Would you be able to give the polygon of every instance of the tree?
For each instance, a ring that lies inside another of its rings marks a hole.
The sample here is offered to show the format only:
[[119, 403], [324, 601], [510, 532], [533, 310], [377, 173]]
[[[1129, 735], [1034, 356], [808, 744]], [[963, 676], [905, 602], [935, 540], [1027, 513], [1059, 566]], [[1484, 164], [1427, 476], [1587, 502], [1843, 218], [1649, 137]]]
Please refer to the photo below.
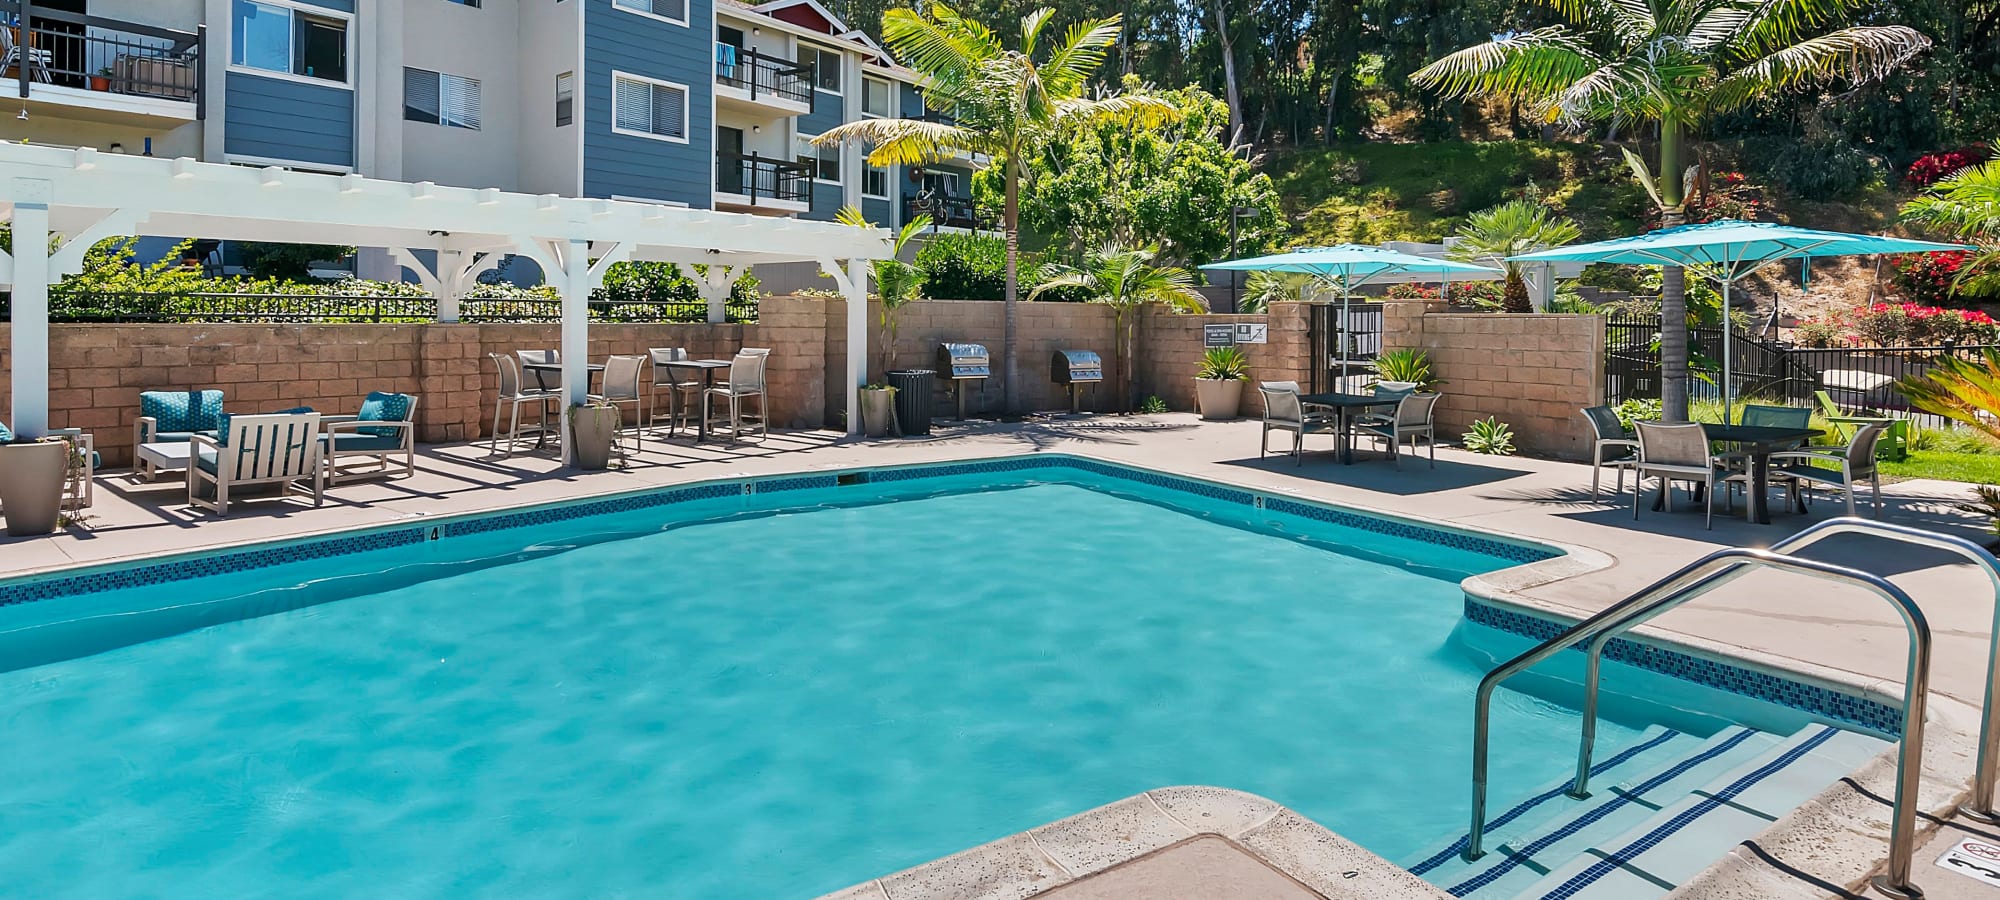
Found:
[[[1156, 129], [1128, 122], [1100, 121], [1074, 126], [1030, 162], [1034, 173], [1020, 197], [1022, 222], [1027, 229], [1067, 243], [1075, 256], [1109, 243], [1130, 246], [1157, 245], [1162, 256], [1197, 266], [1220, 259], [1230, 252], [1230, 222], [1233, 209], [1249, 210], [1237, 223], [1238, 255], [1258, 252], [1284, 233], [1286, 225], [1276, 190], [1269, 179], [1223, 141], [1227, 112], [1223, 102], [1196, 87], [1158, 93], [1144, 89], [1133, 77], [1125, 82], [1127, 96], [1154, 97], [1179, 111], [1175, 122]], [[981, 190], [991, 190], [991, 175], [979, 180]]]
[[1534, 312], [1519, 264], [1506, 261], [1509, 257], [1569, 243], [1581, 235], [1581, 230], [1573, 220], [1552, 214], [1546, 205], [1522, 199], [1507, 202], [1471, 215], [1457, 233], [1457, 240], [1450, 249], [1451, 258], [1480, 263], [1499, 263], [1506, 273], [1502, 311], [1512, 313]]
[[[1542, 121], [1571, 125], [1605, 121], [1659, 123], [1658, 177], [1654, 179], [1638, 156], [1627, 150], [1627, 159], [1663, 211], [1666, 225], [1680, 224], [1687, 199], [1686, 142], [1714, 118], [1786, 90], [1843, 80], [1866, 83], [1885, 75], [1930, 44], [1919, 32], [1904, 26], [1853, 26], [1812, 37], [1810, 33], [1850, 13], [1850, 0], [1542, 0], [1567, 22], [1499, 37], [1453, 52], [1413, 74], [1412, 81], [1452, 97], [1487, 96], [1523, 103]], [[1682, 329], [1664, 329], [1661, 349], [1665, 421], [1686, 421], [1688, 410], [1688, 349]], [[1663, 316], [1670, 322], [1685, 316], [1685, 274], [1679, 267], [1667, 268], [1662, 295]]]
[[894, 8], [883, 14], [883, 37], [900, 62], [919, 73], [927, 107], [949, 116], [953, 122], [876, 118], [842, 124], [813, 139], [819, 145], [850, 143], [874, 147], [867, 160], [875, 166], [915, 166], [945, 159], [962, 150], [987, 155], [1004, 175], [1003, 229], [1007, 244], [1003, 347], [1003, 405], [1008, 412], [1018, 412], [1017, 318], [1020, 199], [1023, 182], [1033, 177], [1030, 161], [1070, 126], [1093, 121], [1129, 121], [1156, 125], [1170, 120], [1177, 111], [1154, 97], [1109, 95], [1087, 96], [1090, 82], [1121, 33], [1118, 16], [1078, 22], [1053, 43], [1041, 39], [1054, 11], [1044, 6], [1021, 18], [1018, 49], [1007, 49], [991, 30], [942, 3], [932, 3], [926, 13]]
[[1309, 287], [1314, 281], [1313, 276], [1302, 273], [1271, 271], [1258, 271], [1250, 273], [1237, 302], [1237, 313], [1263, 313], [1268, 311], [1271, 304], [1281, 302], [1299, 302], [1303, 300]]
[[1982, 247], [1981, 253], [1962, 269], [1953, 286], [1962, 290], [2000, 289], [2000, 161], [1991, 161], [1963, 170], [1936, 183], [1924, 194], [1905, 205], [1901, 214], [1904, 220], [1926, 226], [1954, 238], [1979, 243]]
[[1092, 302], [1108, 305], [1113, 308], [1116, 354], [1118, 359], [1124, 410], [1132, 410], [1134, 402], [1132, 373], [1136, 359], [1137, 310], [1149, 303], [1164, 303], [1179, 312], [1203, 312], [1207, 308], [1194, 288], [1193, 276], [1182, 268], [1153, 265], [1158, 251], [1151, 248], [1129, 248], [1109, 244], [1089, 254], [1081, 267], [1057, 264], [1044, 268], [1040, 284], [1031, 292], [1031, 297], [1056, 289], [1075, 288], [1090, 291]]
[[[921, 298], [925, 277], [916, 267], [900, 259], [905, 247], [915, 236], [931, 227], [932, 221], [927, 215], [918, 215], [906, 222], [895, 235], [892, 258], [871, 261], [871, 276], [882, 307], [878, 323], [881, 329], [880, 339], [881, 369], [884, 376], [897, 368], [896, 342], [899, 328], [899, 313], [903, 307]], [[860, 208], [850, 205], [837, 211], [836, 222], [863, 228], [877, 227], [874, 223], [868, 222]]]
[[298, 282], [310, 282], [315, 280], [310, 271], [311, 263], [342, 260], [356, 251], [354, 247], [329, 245], [249, 242], [240, 244], [241, 261], [248, 273], [256, 278]]

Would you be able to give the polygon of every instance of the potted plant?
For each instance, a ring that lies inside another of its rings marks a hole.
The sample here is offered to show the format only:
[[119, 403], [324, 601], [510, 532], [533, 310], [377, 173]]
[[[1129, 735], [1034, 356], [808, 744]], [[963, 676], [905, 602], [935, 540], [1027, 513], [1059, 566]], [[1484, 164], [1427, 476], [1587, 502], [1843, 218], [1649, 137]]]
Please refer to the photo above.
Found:
[[600, 399], [570, 407], [568, 412], [573, 452], [572, 465], [581, 470], [603, 470], [608, 468], [611, 450], [621, 421], [621, 411], [615, 406]]
[[4, 508], [7, 533], [11, 536], [31, 536], [51, 534], [60, 522], [63, 489], [78, 453], [67, 439], [56, 437], [20, 439], [10, 436], [0, 442], [0, 508]]
[[1238, 347], [1211, 347], [1205, 353], [1197, 369], [1196, 384], [1198, 407], [1202, 419], [1209, 420], [1226, 420], [1236, 418], [1240, 412], [1242, 385], [1249, 378], [1247, 357]]
[[89, 89], [98, 92], [109, 92], [112, 70], [109, 66], [101, 68], [96, 74], [89, 76]]
[[888, 435], [894, 424], [894, 400], [896, 389], [892, 385], [870, 384], [859, 389], [864, 433], [866, 437], [876, 438]]
[[1434, 375], [1426, 351], [1419, 349], [1395, 349], [1382, 352], [1373, 362], [1378, 386], [1389, 389], [1429, 393], [1445, 382]]

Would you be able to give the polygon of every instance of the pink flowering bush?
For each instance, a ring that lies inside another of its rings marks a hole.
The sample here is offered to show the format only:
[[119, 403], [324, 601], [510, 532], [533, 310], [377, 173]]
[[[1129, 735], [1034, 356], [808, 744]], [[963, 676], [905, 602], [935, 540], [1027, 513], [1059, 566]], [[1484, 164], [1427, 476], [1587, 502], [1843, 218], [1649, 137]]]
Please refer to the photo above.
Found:
[[1938, 346], [1948, 344], [1989, 344], [2000, 340], [2000, 327], [1991, 316], [1981, 311], [1950, 309], [1914, 303], [1879, 303], [1858, 308], [1848, 315], [1831, 320], [1818, 320], [1802, 325], [1794, 337], [1802, 344], [1809, 346], [1837, 346], [1843, 343], [1859, 346], [1893, 347], [1912, 346]]
[[1930, 154], [1920, 157], [1911, 164], [1904, 176], [1905, 182], [1914, 189], [1926, 188], [1940, 180], [1983, 161], [1986, 155], [1980, 148], [1967, 147]]

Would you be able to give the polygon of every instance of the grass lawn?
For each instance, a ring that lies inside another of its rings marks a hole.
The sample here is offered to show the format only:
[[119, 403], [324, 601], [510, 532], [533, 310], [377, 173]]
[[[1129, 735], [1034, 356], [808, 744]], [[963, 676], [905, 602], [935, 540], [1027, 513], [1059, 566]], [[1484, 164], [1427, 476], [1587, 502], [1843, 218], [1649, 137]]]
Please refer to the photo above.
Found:
[[1883, 474], [1906, 478], [1925, 478], [1983, 484], [2000, 484], [2000, 454], [1959, 453], [1935, 451], [1914, 451], [1903, 461], [1884, 461], [1881, 465]]

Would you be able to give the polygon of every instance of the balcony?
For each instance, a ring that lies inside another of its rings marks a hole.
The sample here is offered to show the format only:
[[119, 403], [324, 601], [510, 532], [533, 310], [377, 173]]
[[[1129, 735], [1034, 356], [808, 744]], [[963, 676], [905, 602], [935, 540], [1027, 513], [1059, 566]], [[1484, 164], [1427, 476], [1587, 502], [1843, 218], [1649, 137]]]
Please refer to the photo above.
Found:
[[719, 42], [716, 46], [715, 72], [717, 103], [770, 117], [800, 115], [812, 111], [814, 71], [812, 66]]
[[812, 187], [811, 169], [806, 164], [752, 155], [720, 153], [717, 159], [715, 203], [720, 208], [781, 215], [806, 212], [811, 209]]
[[[204, 118], [205, 28], [183, 31], [83, 14], [28, 6], [27, 25], [0, 28], [0, 40], [8, 49], [1, 52], [0, 90], [22, 98], [29, 112], [139, 127], [167, 128]], [[0, 20], [19, 22], [24, 4], [16, 0], [0, 0]]]
[[970, 197], [927, 194], [908, 199], [907, 204], [908, 216], [927, 215], [932, 219], [933, 229], [960, 229], [973, 232], [998, 230], [998, 220], [992, 210], [978, 207]]

